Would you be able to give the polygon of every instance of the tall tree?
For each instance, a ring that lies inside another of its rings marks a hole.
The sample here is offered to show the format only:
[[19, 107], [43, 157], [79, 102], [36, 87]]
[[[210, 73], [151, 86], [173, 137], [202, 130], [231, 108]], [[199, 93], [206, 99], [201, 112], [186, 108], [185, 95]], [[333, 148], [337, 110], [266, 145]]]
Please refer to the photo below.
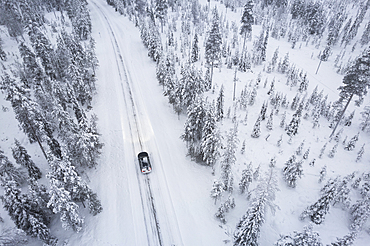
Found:
[[32, 160], [30, 155], [27, 152], [27, 151], [20, 143], [16, 138], [15, 140], [15, 146], [12, 150], [13, 156], [16, 161], [16, 163], [23, 166], [27, 168], [28, 172], [28, 175], [30, 178], [39, 179], [41, 178], [42, 174], [40, 170], [35, 164]]
[[260, 234], [261, 227], [265, 220], [265, 213], [266, 207], [269, 207], [274, 214], [276, 207], [277, 206], [273, 203], [275, 199], [275, 194], [278, 189], [277, 186], [277, 180], [275, 171], [271, 167], [269, 171], [265, 176], [258, 185], [256, 190], [256, 194], [251, 206], [249, 208], [246, 213], [240, 220], [237, 225], [236, 230], [234, 233], [234, 239], [233, 246], [259, 246], [258, 241]]
[[242, 15], [241, 20], [240, 34], [243, 35], [244, 40], [243, 43], [242, 54], [244, 54], [245, 48], [245, 43], [247, 38], [250, 37], [250, 36], [252, 32], [252, 25], [254, 24], [254, 20], [253, 11], [254, 4], [253, 0], [248, 0], [244, 6], [244, 10]]
[[205, 50], [205, 56], [207, 64], [211, 67], [211, 73], [210, 77], [211, 85], [212, 87], [213, 68], [215, 64], [216, 63], [220, 61], [221, 57], [221, 52], [222, 36], [220, 32], [220, 28], [219, 17], [217, 8], [213, 8], [213, 17], [210, 31], [208, 37], [206, 41]]
[[338, 101], [342, 103], [346, 102], [346, 104], [340, 115], [340, 116], [330, 136], [333, 136], [349, 104], [354, 96], [358, 96], [358, 101], [355, 102], [357, 106], [361, 104], [365, 95], [367, 94], [368, 87], [370, 86], [370, 48], [367, 48], [361, 56], [357, 58], [354, 62], [348, 69], [343, 79], [343, 83], [344, 85], [338, 88], [340, 91], [340, 97]]
[[226, 149], [222, 157], [221, 166], [221, 179], [224, 185], [224, 189], [231, 192], [233, 189], [233, 181], [232, 166], [234, 166], [236, 161], [236, 152], [239, 140], [237, 137], [238, 127], [237, 123], [234, 123], [234, 127], [230, 129], [230, 130], [227, 137], [227, 142]]
[[155, 5], [155, 17], [159, 19], [161, 23], [161, 31], [163, 34], [163, 28], [166, 16], [167, 16], [168, 6], [167, 0], [156, 0]]

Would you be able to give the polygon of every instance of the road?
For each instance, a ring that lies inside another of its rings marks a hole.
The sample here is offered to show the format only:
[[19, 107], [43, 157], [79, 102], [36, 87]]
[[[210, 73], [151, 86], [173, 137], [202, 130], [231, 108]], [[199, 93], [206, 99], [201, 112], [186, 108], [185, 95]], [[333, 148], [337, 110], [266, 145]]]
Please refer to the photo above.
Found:
[[[97, 192], [103, 207], [103, 212], [95, 217], [87, 216], [84, 230], [78, 234], [71, 234], [67, 241], [72, 245], [115, 245], [146, 246], [217, 245], [222, 242], [223, 232], [214, 221], [214, 211], [211, 207], [213, 203], [209, 196], [209, 191], [213, 179], [210, 170], [190, 161], [186, 156], [184, 145], [179, 138], [183, 126], [168, 104], [155, 77], [155, 64], [149, 59], [140, 39], [139, 30], [125, 17], [120, 15], [104, 1], [90, 0], [89, 5], [93, 27], [93, 36], [96, 41], [96, 51], [99, 62], [99, 68], [97, 72], [97, 94], [94, 100], [94, 110], [98, 117], [98, 126], [104, 146], [100, 165], [95, 171], [89, 174], [90, 186]], [[153, 170], [149, 175], [142, 175], [138, 167], [137, 154], [141, 151], [147, 151], [151, 158]]]

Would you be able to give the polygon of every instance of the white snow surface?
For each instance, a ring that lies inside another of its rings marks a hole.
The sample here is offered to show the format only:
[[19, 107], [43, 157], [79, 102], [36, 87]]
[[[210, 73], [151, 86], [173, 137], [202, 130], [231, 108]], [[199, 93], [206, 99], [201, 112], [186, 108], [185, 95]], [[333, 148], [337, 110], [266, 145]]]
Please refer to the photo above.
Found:
[[[83, 230], [79, 233], [64, 231], [56, 220], [51, 232], [60, 239], [59, 245], [108, 245], [141, 246], [151, 245], [202, 246], [231, 245], [232, 237], [236, 225], [251, 203], [235, 189], [232, 195], [236, 201], [236, 208], [226, 215], [228, 222], [224, 225], [213, 217], [218, 207], [209, 196], [213, 181], [219, 177], [219, 164], [216, 165], [216, 176], [211, 175], [211, 169], [194, 162], [187, 157], [185, 143], [180, 139], [186, 115], [176, 116], [155, 77], [155, 63], [150, 60], [140, 38], [139, 30], [128, 18], [121, 15], [104, 1], [89, 0], [93, 30], [92, 36], [96, 41], [96, 51], [100, 64], [97, 74], [97, 94], [94, 99], [93, 108], [99, 119], [98, 126], [104, 146], [99, 166], [85, 177], [102, 202], [103, 212], [93, 217], [84, 211], [85, 223]], [[319, 190], [330, 177], [344, 176], [355, 171], [357, 175], [370, 169], [369, 133], [361, 133], [354, 152], [345, 151], [340, 143], [334, 159], [326, 156], [335, 143], [329, 141], [330, 130], [326, 119], [320, 119], [320, 127], [313, 130], [311, 120], [302, 120], [298, 135], [294, 137], [292, 145], [287, 143], [289, 138], [279, 124], [284, 109], [274, 119], [274, 130], [270, 132], [265, 128], [266, 121], [261, 123], [262, 136], [256, 140], [250, 137], [252, 129], [271, 82], [275, 78], [276, 91], [287, 93], [289, 101], [297, 94], [285, 85], [286, 76], [278, 73], [262, 73], [262, 80], [255, 105], [248, 108], [248, 125], [242, 124], [246, 112], [237, 110], [240, 146], [246, 139], [246, 151], [243, 155], [237, 152], [237, 164], [233, 167], [235, 188], [239, 182], [242, 172], [251, 161], [255, 170], [261, 164], [261, 173], [267, 170], [270, 159], [275, 156], [279, 190], [276, 194], [276, 204], [280, 207], [274, 215], [267, 209], [266, 221], [262, 226], [259, 244], [263, 246], [272, 245], [279, 238], [279, 234], [288, 234], [294, 231], [302, 231], [308, 220], [299, 221], [300, 213], [319, 198]], [[289, 51], [290, 61], [308, 73], [309, 84], [308, 97], [316, 85], [328, 95], [330, 101], [336, 101], [343, 76], [336, 73], [333, 64], [338, 48], [327, 62], [322, 63], [319, 73], [315, 74], [318, 61], [317, 56], [322, 48], [316, 49], [313, 45], [297, 44], [295, 49], [290, 49], [290, 44], [283, 40], [276, 40], [270, 37], [267, 52], [267, 60], [271, 59], [273, 53], [278, 46], [281, 59]], [[6, 112], [0, 111], [1, 146], [7, 156], [11, 156], [11, 145], [15, 136], [32, 154], [33, 160], [45, 169], [47, 165], [37, 145], [28, 143], [27, 139], [19, 130], [12, 110]], [[314, 225], [314, 230], [319, 232], [324, 246], [349, 233], [349, 213], [337, 207], [331, 207], [322, 225]], [[295, 189], [288, 188], [282, 178], [281, 169], [303, 140], [305, 140], [304, 151], [310, 146], [310, 157], [303, 163], [303, 178], [299, 179]], [[214, 70], [215, 95], [209, 92], [205, 95], [211, 99], [215, 99], [222, 83], [225, 87], [225, 113], [232, 104], [234, 70], [223, 68]], [[263, 70], [263, 66], [253, 67], [253, 73], [238, 73], [236, 96], [240, 95], [242, 89]], [[153, 169], [152, 173], [143, 176], [139, 171], [137, 155], [141, 150], [149, 153]], [[352, 126], [344, 129], [343, 135], [349, 139], [359, 131], [360, 109], [357, 108]], [[354, 245], [366, 246], [370, 239], [369, 234], [364, 230], [359, 233]], [[237, 13], [227, 10], [226, 17], [239, 24], [241, 13], [239, 8]], [[220, 126], [224, 137], [232, 125], [231, 119], [225, 119]], [[322, 184], [318, 183], [320, 169], [327, 165], [327, 178]], [[361, 162], [355, 162], [357, 152], [365, 142], [366, 150]], [[2, 208], [0, 213], [5, 220], [4, 225], [13, 224]], [[261, 26], [253, 26], [253, 39], [260, 34]], [[319, 159], [320, 148], [328, 141], [324, 157]], [[223, 6], [212, 0], [211, 8], [216, 4], [220, 12], [226, 12]], [[280, 148], [275, 145], [281, 134], [284, 142]], [[313, 168], [307, 164], [315, 157], [317, 162]], [[4, 47], [17, 47], [15, 43], [5, 42]], [[1, 98], [1, 104], [11, 109], [10, 104]], [[287, 123], [294, 111], [287, 110]], [[267, 77], [269, 81], [265, 89], [262, 85]], [[246, 45], [250, 50], [253, 44], [250, 40]], [[356, 109], [352, 104], [346, 113]], [[352, 196], [352, 204], [360, 197]], [[364, 105], [370, 104], [367, 96]], [[258, 183], [253, 180], [252, 189]], [[37, 241], [31, 245], [43, 245]]]

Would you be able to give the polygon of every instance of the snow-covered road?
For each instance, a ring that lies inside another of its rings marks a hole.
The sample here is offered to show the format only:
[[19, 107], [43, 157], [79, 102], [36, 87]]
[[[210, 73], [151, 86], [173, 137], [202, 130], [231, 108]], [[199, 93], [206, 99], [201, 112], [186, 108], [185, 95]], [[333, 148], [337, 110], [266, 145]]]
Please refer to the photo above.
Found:
[[[98, 92], [94, 107], [99, 119], [99, 127], [104, 145], [100, 167], [90, 176], [92, 188], [97, 191], [104, 209], [102, 213], [95, 217], [87, 219], [85, 231], [70, 239], [70, 243], [76, 240], [82, 245], [220, 245], [225, 236], [213, 219], [212, 201], [209, 197], [209, 188], [213, 179], [209, 170], [189, 161], [186, 157], [184, 146], [179, 138], [183, 123], [178, 121], [177, 117], [167, 103], [155, 78], [155, 64], [147, 57], [147, 53], [141, 42], [139, 32], [132, 22], [120, 15], [104, 1], [92, 0], [89, 4], [93, 26], [93, 36], [96, 41], [96, 50], [100, 66], [97, 74], [98, 78], [97, 86]], [[151, 157], [153, 172], [148, 175], [141, 175], [136, 157], [140, 151], [147, 151]]]

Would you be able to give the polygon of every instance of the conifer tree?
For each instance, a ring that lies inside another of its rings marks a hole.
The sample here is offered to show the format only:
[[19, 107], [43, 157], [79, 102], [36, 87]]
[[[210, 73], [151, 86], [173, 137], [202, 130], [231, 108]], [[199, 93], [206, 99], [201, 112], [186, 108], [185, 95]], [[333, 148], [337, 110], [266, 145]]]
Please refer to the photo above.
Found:
[[260, 127], [261, 117], [259, 116], [253, 128], [253, 131], [251, 135], [253, 138], [257, 138], [261, 135], [261, 131]]
[[213, 17], [211, 27], [205, 46], [205, 56], [207, 64], [211, 67], [211, 74], [210, 78], [211, 84], [212, 86], [213, 71], [214, 64], [220, 61], [221, 57], [221, 52], [222, 36], [220, 32], [220, 28], [219, 17], [218, 13], [217, 8], [214, 8], [212, 14], [213, 12]]
[[3, 185], [9, 180], [13, 180], [17, 183], [19, 184], [23, 183], [26, 179], [25, 175], [20, 169], [15, 167], [9, 160], [7, 156], [6, 157], [4, 153], [0, 148], [0, 180]]
[[268, 119], [266, 127], [268, 130], [272, 130], [273, 128], [273, 111], [272, 111]]
[[219, 200], [221, 198], [222, 194], [224, 191], [224, 186], [222, 182], [217, 180], [214, 180], [211, 192], [211, 196], [215, 201], [215, 205], [218, 199]]
[[298, 114], [298, 109], [297, 111], [293, 116], [291, 121], [287, 127], [286, 126], [286, 131], [289, 136], [293, 136], [297, 134], [298, 133], [298, 129], [300, 122], [301, 119], [300, 118], [301, 116], [299, 112]]
[[295, 153], [297, 155], [302, 155], [302, 151], [304, 146], [305, 141], [303, 140], [297, 149]]
[[361, 230], [363, 226], [366, 222], [368, 219], [370, 215], [370, 201], [369, 196], [367, 196], [362, 199], [357, 201], [356, 202], [356, 203], [352, 205], [350, 209], [351, 218], [352, 224], [351, 222], [350, 228], [355, 231], [357, 231]]
[[351, 232], [343, 237], [344, 238], [337, 238], [337, 240], [329, 245], [327, 246], [349, 246], [353, 245], [354, 242], [357, 236], [357, 232], [355, 231], [353, 231]]
[[314, 231], [313, 232], [313, 228], [312, 224], [308, 224], [310, 225], [305, 226], [303, 232], [299, 232], [295, 231], [294, 230], [293, 235], [286, 235], [288, 236], [281, 235], [279, 240], [273, 245], [275, 246], [301, 246], [305, 245], [314, 246], [323, 246], [319, 237], [319, 233]]
[[199, 50], [198, 41], [198, 37], [197, 33], [195, 33], [193, 42], [192, 46], [191, 61], [193, 63], [199, 60]]
[[216, 116], [218, 122], [224, 118], [224, 87], [225, 86], [221, 85], [220, 92], [219, 91], [219, 96], [217, 97], [216, 112]]
[[253, 11], [254, 4], [252, 0], [248, 0], [244, 6], [243, 15], [242, 13], [241, 21], [240, 34], [243, 35], [244, 40], [243, 43], [242, 54], [245, 53], [245, 43], [247, 38], [251, 35], [252, 31], [252, 25], [254, 24], [254, 20]]
[[280, 126], [281, 128], [285, 128], [286, 113], [286, 111], [284, 111], [282, 118], [280, 122]]
[[241, 194], [243, 194], [247, 191], [248, 193], [248, 189], [251, 182], [253, 181], [252, 176], [252, 167], [250, 163], [247, 168], [242, 171], [242, 177], [239, 184], [239, 189]]
[[354, 149], [355, 147], [356, 142], [358, 141], [359, 133], [357, 133], [348, 143], [345, 147], [345, 150], [350, 151]]
[[296, 158], [294, 154], [285, 164], [284, 168], [283, 169], [284, 180], [287, 182], [288, 186], [294, 188], [296, 187], [296, 183], [298, 178], [301, 178], [303, 172], [302, 165], [302, 161], [296, 161]]
[[42, 174], [40, 170], [31, 159], [31, 157], [27, 152], [27, 151], [20, 143], [16, 138], [15, 140], [15, 146], [12, 150], [13, 156], [16, 161], [16, 163], [23, 166], [27, 168], [28, 172], [28, 176], [37, 180], [41, 178]]
[[362, 122], [360, 124], [361, 130], [364, 131], [369, 132], [370, 130], [370, 106], [366, 106], [365, 105], [363, 113], [362, 111], [361, 113], [362, 117]]
[[237, 147], [239, 141], [237, 137], [238, 127], [237, 123], [234, 123], [234, 127], [229, 131], [227, 138], [227, 142], [226, 149], [222, 157], [221, 166], [221, 179], [224, 185], [225, 192], [226, 191], [230, 191], [230, 193], [233, 189], [233, 179], [232, 166], [235, 164], [236, 160], [236, 155], [235, 157]]
[[330, 179], [321, 191], [321, 196], [317, 202], [312, 205], [311, 205], [304, 210], [300, 217], [302, 220], [307, 217], [310, 217], [311, 221], [315, 223], [316, 224], [320, 224], [324, 221], [325, 217], [329, 210], [330, 205], [333, 201], [336, 195], [336, 193], [338, 181], [337, 179], [334, 180]]
[[164, 24], [168, 9], [168, 5], [167, 0], [156, 0], [155, 3], [155, 17], [159, 19], [161, 24], [161, 31], [163, 34], [163, 28]]
[[339, 143], [336, 143], [333, 147], [331, 151], [330, 151], [328, 156], [331, 158], [333, 158], [334, 157], [336, 152], [337, 152], [337, 148]]
[[216, 123], [216, 117], [214, 111], [214, 107], [209, 107], [206, 113], [206, 116], [204, 120], [204, 124], [203, 128], [202, 133], [201, 147], [203, 156], [203, 161], [205, 161], [207, 165], [213, 167], [220, 155], [219, 149], [221, 144], [221, 137], [218, 129]]
[[252, 205], [248, 209], [246, 213], [240, 220], [237, 225], [236, 230], [234, 233], [234, 239], [233, 246], [242, 246], [246, 245], [257, 246], [261, 228], [265, 220], [265, 213], [266, 207], [270, 208], [272, 212], [275, 212], [276, 206], [274, 203], [275, 198], [275, 194], [278, 189], [276, 175], [272, 167], [269, 171], [261, 181], [257, 187], [255, 197], [252, 202]]
[[321, 159], [325, 151], [327, 144], [326, 142], [322, 148], [321, 147], [319, 158]]
[[304, 158], [305, 160], [309, 158], [308, 157], [310, 152], [310, 148], [308, 148], [304, 154], [303, 156], [303, 160]]
[[360, 150], [357, 154], [356, 162], [360, 162], [364, 153], [364, 148], [365, 144], [363, 144]]
[[339, 87], [340, 93], [339, 103], [347, 102], [343, 109], [331, 134], [331, 136], [333, 135], [350, 102], [355, 94], [359, 98], [356, 102], [356, 105], [360, 105], [363, 100], [364, 96], [367, 94], [367, 90], [370, 85], [370, 75], [369, 71], [370, 65], [370, 49], [366, 49], [360, 57], [357, 58], [354, 62], [348, 69], [343, 79], [343, 86]]
[[326, 178], [327, 170], [326, 171], [327, 167], [326, 165], [321, 169], [320, 173], [320, 177], [318, 182], [320, 183]]

